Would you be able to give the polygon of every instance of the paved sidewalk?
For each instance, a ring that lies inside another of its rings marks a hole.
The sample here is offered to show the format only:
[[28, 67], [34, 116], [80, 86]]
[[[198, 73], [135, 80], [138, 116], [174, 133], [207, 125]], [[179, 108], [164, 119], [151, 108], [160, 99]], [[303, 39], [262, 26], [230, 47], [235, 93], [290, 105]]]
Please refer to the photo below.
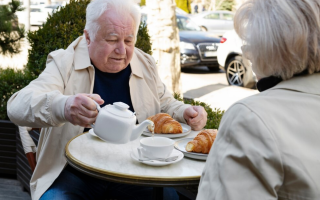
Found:
[[0, 178], [0, 200], [31, 200], [30, 194], [24, 191], [23, 190], [22, 186], [18, 180], [5, 178]]
[[252, 95], [259, 93], [258, 90], [249, 89], [235, 86], [229, 86], [224, 72], [221, 69], [219, 72], [213, 73], [209, 72], [206, 67], [201, 67], [197, 68], [183, 69], [183, 72], [181, 73], [181, 77], [183, 96], [186, 98], [190, 98], [204, 102], [208, 104], [213, 108], [219, 108], [222, 110], [227, 110], [231, 105], [237, 101]]

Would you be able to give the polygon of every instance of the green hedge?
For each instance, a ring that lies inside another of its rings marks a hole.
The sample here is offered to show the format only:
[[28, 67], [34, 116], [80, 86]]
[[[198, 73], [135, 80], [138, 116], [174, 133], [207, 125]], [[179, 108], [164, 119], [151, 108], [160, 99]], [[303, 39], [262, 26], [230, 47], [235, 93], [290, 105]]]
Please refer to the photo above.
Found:
[[225, 111], [224, 110], [216, 109], [218, 108], [213, 109], [207, 104], [203, 102], [192, 100], [194, 99], [182, 99], [180, 95], [175, 93], [174, 96], [174, 98], [180, 101], [182, 101], [186, 104], [188, 104], [196, 106], [203, 106], [206, 111], [208, 115], [207, 118], [207, 123], [205, 127], [203, 128], [210, 129], [218, 129], [220, 124], [220, 122]]
[[21, 70], [17, 70], [8, 68], [6, 69], [1, 69], [0, 67], [0, 95], [1, 99], [0, 106], [0, 119], [4, 120], [8, 120], [7, 113], [7, 102], [11, 96], [12, 95], [24, 87], [30, 82], [31, 78], [31, 77], [27, 75]]

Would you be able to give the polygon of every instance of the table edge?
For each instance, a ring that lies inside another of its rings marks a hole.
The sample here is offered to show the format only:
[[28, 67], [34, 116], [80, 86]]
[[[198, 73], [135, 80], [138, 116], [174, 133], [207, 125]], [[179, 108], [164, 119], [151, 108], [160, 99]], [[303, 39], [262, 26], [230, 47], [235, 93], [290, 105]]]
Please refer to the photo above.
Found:
[[88, 133], [89, 132], [85, 132], [83, 133], [78, 135], [69, 140], [65, 148], [65, 155], [68, 159], [66, 160], [69, 161], [73, 164], [89, 171], [106, 175], [122, 178], [132, 179], [137, 180], [162, 181], [169, 181], [167, 182], [174, 181], [199, 181], [201, 177], [202, 176], [195, 176], [175, 177], [160, 177], [144, 176], [140, 176], [122, 173], [118, 173], [113, 171], [104, 170], [100, 168], [96, 168], [89, 165], [87, 165], [79, 160], [72, 156], [68, 149], [69, 144], [75, 139], [80, 136]]

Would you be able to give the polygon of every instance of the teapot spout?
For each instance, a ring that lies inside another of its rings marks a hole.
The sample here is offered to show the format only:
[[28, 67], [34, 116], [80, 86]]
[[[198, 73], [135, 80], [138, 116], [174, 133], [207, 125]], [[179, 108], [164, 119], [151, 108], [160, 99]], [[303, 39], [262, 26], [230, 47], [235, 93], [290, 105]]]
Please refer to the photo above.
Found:
[[152, 131], [154, 129], [154, 125], [153, 121], [150, 120], [146, 120], [144, 121], [140, 124], [135, 126], [132, 132], [131, 136], [130, 141], [137, 139], [143, 132], [145, 130], [147, 126], [151, 126]]

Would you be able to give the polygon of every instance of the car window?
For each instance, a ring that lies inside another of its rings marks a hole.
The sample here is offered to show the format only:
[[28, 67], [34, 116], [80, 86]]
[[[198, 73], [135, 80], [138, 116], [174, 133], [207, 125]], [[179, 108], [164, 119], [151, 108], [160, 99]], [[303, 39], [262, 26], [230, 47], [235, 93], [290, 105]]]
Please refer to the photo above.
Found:
[[32, 8], [31, 7], [30, 12], [40, 12], [42, 11], [38, 8]]
[[179, 30], [182, 31], [201, 31], [200, 27], [189, 18], [185, 17], [178, 17], [178, 15], [176, 19], [177, 21], [177, 25]]
[[227, 20], [233, 20], [233, 15], [232, 14], [224, 13], [222, 15], [222, 19]]
[[213, 13], [209, 14], [203, 17], [206, 19], [219, 19], [220, 17], [219, 18], [219, 13]]

